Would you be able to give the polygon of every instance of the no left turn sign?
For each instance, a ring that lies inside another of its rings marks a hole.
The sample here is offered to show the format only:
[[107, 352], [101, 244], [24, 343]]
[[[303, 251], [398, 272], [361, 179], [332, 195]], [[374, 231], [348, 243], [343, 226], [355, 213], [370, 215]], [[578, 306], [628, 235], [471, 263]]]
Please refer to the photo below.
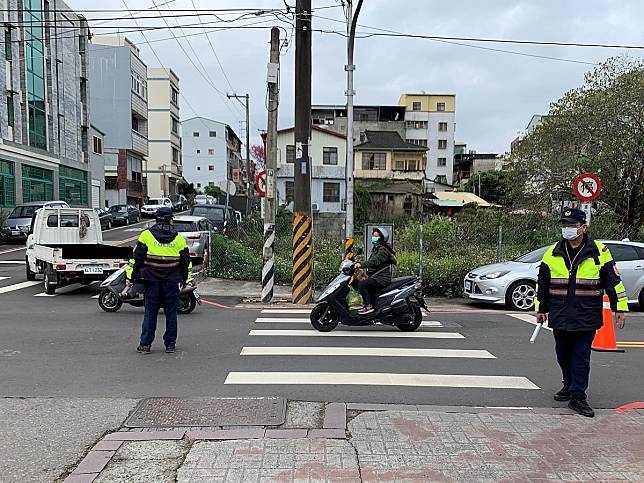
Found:
[[582, 201], [591, 201], [597, 198], [601, 192], [602, 186], [598, 176], [591, 173], [585, 173], [580, 175], [574, 180], [573, 189], [575, 196]]

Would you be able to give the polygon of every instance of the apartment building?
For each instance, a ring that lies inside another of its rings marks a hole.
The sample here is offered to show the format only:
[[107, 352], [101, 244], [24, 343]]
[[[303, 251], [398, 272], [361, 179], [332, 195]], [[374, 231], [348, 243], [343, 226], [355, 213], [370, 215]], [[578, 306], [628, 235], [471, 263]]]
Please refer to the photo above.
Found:
[[203, 190], [206, 186], [217, 186], [225, 190], [228, 181], [234, 182], [236, 186], [234, 194], [243, 195], [245, 188], [240, 178], [241, 154], [241, 140], [229, 125], [210, 119], [202, 117], [195, 117], [182, 121], [183, 136], [182, 144], [183, 176], [187, 181], [194, 184], [195, 188]]
[[181, 140], [181, 128], [179, 98], [180, 98], [179, 79], [175, 72], [167, 68], [148, 68], [147, 74], [148, 92], [148, 133], [149, 153], [145, 169], [149, 197], [158, 197], [178, 194], [177, 190], [178, 182], [182, 179]]
[[90, 83], [92, 87], [90, 101], [92, 107], [91, 116], [92, 124], [104, 133], [103, 157], [105, 162], [105, 181], [106, 199], [109, 205], [130, 203], [136, 205], [142, 204], [147, 193], [144, 176], [144, 163], [148, 153], [148, 100], [147, 67], [139, 57], [139, 49], [125, 37], [94, 36], [90, 45]]
[[88, 141], [89, 115], [88, 57], [86, 48], [90, 34], [86, 19], [72, 10], [61, 0], [3, 0], [1, 16], [4, 30], [4, 46], [0, 51], [0, 88], [4, 94], [0, 98], [0, 110], [2, 117], [0, 124], [0, 208], [10, 208], [19, 203], [57, 199], [66, 200], [71, 206], [87, 206], [90, 202], [89, 180], [90, 162]]
[[452, 185], [454, 180], [455, 119], [456, 103], [456, 96], [451, 94], [423, 94], [404, 94], [400, 97], [399, 105], [405, 107], [405, 138], [407, 142], [428, 148], [427, 154], [426, 177], [426, 190], [433, 191], [445, 189], [445, 185]]

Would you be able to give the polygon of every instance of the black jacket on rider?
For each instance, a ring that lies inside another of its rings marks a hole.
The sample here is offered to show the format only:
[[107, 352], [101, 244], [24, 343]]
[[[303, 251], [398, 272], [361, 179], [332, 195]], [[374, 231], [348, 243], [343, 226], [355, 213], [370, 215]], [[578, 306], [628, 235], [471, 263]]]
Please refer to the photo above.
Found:
[[368, 260], [360, 264], [366, 269], [367, 276], [383, 286], [388, 286], [391, 282], [391, 274], [390, 265], [392, 265], [392, 254], [388, 248], [381, 244], [376, 244], [371, 253]]

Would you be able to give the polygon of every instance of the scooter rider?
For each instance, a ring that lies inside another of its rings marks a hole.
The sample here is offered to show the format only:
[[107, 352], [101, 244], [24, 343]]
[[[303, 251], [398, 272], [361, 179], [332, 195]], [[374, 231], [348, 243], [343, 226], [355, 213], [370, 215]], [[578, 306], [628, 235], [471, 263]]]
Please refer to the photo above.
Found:
[[179, 295], [179, 284], [185, 286], [188, 280], [190, 259], [189, 252], [185, 238], [176, 232], [172, 224], [173, 214], [171, 208], [163, 207], [156, 210], [156, 225], [142, 232], [135, 248], [133, 257], [135, 262], [133, 267], [132, 278], [135, 282], [141, 280], [145, 286], [145, 314], [143, 322], [140, 344], [136, 350], [140, 353], [147, 354], [151, 353], [151, 345], [154, 339], [159, 309], [163, 306], [166, 319], [166, 330], [164, 336], [164, 341], [167, 353], [175, 352], [177, 333], [177, 310]]
[[387, 286], [391, 283], [391, 272], [389, 268], [392, 264], [396, 264], [395, 252], [388, 242], [389, 238], [389, 232], [384, 228], [378, 227], [373, 230], [371, 240], [373, 244], [373, 248], [369, 258], [367, 261], [354, 264], [354, 268], [359, 269], [366, 269], [367, 277], [365, 280], [358, 280], [357, 289], [361, 295], [363, 300], [363, 307], [358, 314], [367, 314], [374, 311], [372, 303], [372, 294]]

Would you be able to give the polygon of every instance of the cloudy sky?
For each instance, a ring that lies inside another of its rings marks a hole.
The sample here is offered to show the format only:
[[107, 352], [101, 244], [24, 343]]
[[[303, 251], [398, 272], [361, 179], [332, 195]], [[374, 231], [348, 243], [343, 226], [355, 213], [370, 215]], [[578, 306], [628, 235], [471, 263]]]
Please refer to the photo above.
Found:
[[[605, 58], [625, 53], [620, 49], [582, 48], [551, 46], [536, 46], [459, 42], [465, 45], [413, 38], [372, 37], [356, 40], [356, 104], [396, 104], [402, 92], [454, 93], [457, 97], [457, 138], [479, 152], [503, 152], [509, 149], [509, 143], [526, 125], [533, 114], [547, 112], [549, 103], [583, 82], [583, 74]], [[227, 122], [239, 132], [243, 107], [225, 98], [225, 92], [249, 93], [251, 98], [251, 135], [257, 139], [258, 130], [266, 128], [265, 83], [270, 26], [283, 26], [282, 37], [288, 36], [289, 46], [282, 49], [280, 128], [293, 124], [294, 86], [293, 70], [294, 42], [291, 25], [268, 14], [250, 15], [233, 23], [226, 23], [241, 14], [221, 14], [218, 19], [205, 13], [201, 17], [208, 30], [244, 25], [253, 28], [221, 30], [205, 35], [196, 17], [166, 18], [169, 25], [193, 25], [183, 30], [155, 30], [146, 33], [148, 44], [140, 32], [124, 33], [141, 48], [141, 56], [148, 66], [170, 66], [181, 78], [182, 118], [199, 115]], [[365, 0], [359, 22], [361, 34], [379, 32], [373, 28], [408, 34], [630, 45], [644, 45], [644, 2], [639, 0], [474, 0]], [[70, 6], [88, 18], [95, 34], [137, 29], [133, 19], [106, 22], [99, 19], [127, 16], [126, 6], [133, 10], [149, 9], [135, 16], [178, 15], [180, 9], [216, 9], [234, 8], [285, 9], [283, 0], [131, 0], [81, 0], [66, 0]], [[313, 38], [313, 104], [345, 104], [345, 39], [338, 34], [315, 32]], [[339, 0], [313, 0], [313, 28], [328, 31], [344, 31], [343, 12]], [[141, 27], [165, 26], [164, 19], [138, 19]], [[481, 49], [481, 47], [561, 59], [555, 60]], [[630, 50], [631, 57], [642, 57], [644, 50]], [[91, 11], [113, 9], [121, 12]]]

